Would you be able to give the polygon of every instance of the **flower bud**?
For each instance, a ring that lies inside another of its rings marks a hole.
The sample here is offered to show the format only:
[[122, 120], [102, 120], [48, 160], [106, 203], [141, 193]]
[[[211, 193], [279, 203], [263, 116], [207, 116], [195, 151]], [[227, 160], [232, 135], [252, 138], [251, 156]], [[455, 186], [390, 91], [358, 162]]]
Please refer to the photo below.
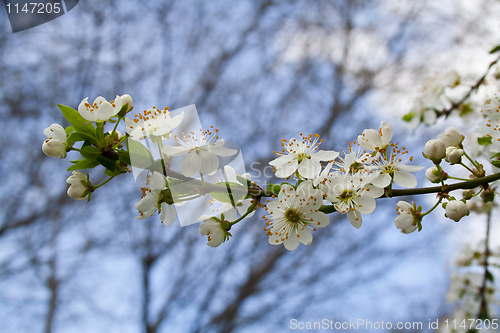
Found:
[[89, 187], [90, 183], [88, 181], [86, 176], [81, 172], [77, 171], [73, 171], [72, 174], [66, 181], [70, 186], [67, 191], [67, 194], [72, 198], [77, 200], [81, 200], [86, 198], [91, 191], [90, 191]]
[[439, 163], [441, 159], [445, 157], [446, 155], [446, 148], [444, 143], [440, 140], [435, 139], [431, 139], [425, 144], [424, 151], [425, 153], [428, 157], [430, 159], [435, 163]]
[[133, 109], [133, 101], [130, 95], [129, 94], [125, 94], [121, 96], [120, 97], [122, 104], [121, 110], [119, 111], [118, 116], [123, 117], [129, 112]]
[[428, 168], [425, 173], [425, 175], [428, 180], [433, 183], [437, 183], [440, 181], [439, 172], [439, 171], [436, 166], [434, 166], [429, 168]]
[[459, 200], [454, 200], [447, 203], [445, 216], [457, 222], [463, 217], [469, 214], [468, 209], [467, 211], [467, 206], [463, 201]]
[[446, 147], [454, 146], [455, 147], [459, 145], [462, 141], [462, 136], [456, 128], [452, 127], [448, 127], [443, 133], [438, 135], [438, 140], [440, 140], [444, 143]]
[[408, 202], [402, 201], [397, 202], [397, 211], [398, 215], [395, 220], [395, 224], [398, 229], [401, 229], [401, 232], [406, 234], [414, 232], [417, 228], [417, 224], [414, 217], [412, 210], [412, 206]]
[[445, 160], [449, 162], [451, 165], [456, 164], [461, 162], [461, 158], [464, 154], [464, 151], [461, 149], [454, 146], [450, 146], [446, 148], [446, 156]]
[[52, 124], [52, 125], [44, 129], [43, 133], [47, 138], [42, 145], [42, 150], [47, 156], [52, 157], [58, 157], [63, 156], [66, 152], [66, 138], [67, 138], [65, 130], [61, 125], [57, 124]]
[[66, 148], [64, 143], [56, 139], [46, 139], [42, 145], [42, 150], [44, 154], [50, 157], [57, 157], [62, 156], [66, 152]]

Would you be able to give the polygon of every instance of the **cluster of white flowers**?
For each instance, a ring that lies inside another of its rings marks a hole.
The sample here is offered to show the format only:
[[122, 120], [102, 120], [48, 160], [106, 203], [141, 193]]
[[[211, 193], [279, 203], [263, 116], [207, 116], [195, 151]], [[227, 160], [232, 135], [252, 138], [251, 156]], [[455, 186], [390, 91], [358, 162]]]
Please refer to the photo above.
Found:
[[[381, 122], [380, 129], [365, 129], [345, 151], [319, 150], [323, 141], [319, 135], [306, 135], [281, 141], [281, 150], [269, 164], [274, 168], [276, 178], [286, 179], [280, 184], [269, 184], [265, 190], [256, 185], [246, 172], [240, 176], [230, 164], [242, 157], [238, 150], [230, 147], [213, 126], [205, 130], [198, 128], [199, 120], [191, 117], [194, 106], [172, 111], [151, 107], [131, 119], [124, 116], [134, 108], [132, 98], [126, 94], [109, 101], [99, 95], [91, 105], [85, 97], [76, 110], [66, 106], [58, 105], [70, 126], [65, 128], [54, 123], [42, 132], [46, 136], [41, 150], [50, 157], [64, 158], [76, 151], [83, 157], [71, 161], [68, 195], [76, 200], [89, 199], [95, 190], [118, 175], [134, 172], [142, 191], [142, 198], [134, 205], [139, 213], [138, 219], [145, 219], [158, 214], [163, 225], [170, 226], [180, 215], [185, 203], [192, 202], [190, 220], [201, 222], [200, 234], [207, 237], [209, 247], [218, 247], [232, 236], [232, 226], [253, 215], [258, 207], [265, 207], [267, 214], [262, 216], [266, 222], [264, 230], [271, 245], [282, 245], [288, 250], [296, 250], [300, 244], [309, 245], [313, 242], [313, 232], [330, 224], [328, 213], [343, 213], [355, 228], [362, 227], [362, 216], [374, 212], [377, 198], [429, 193], [437, 193], [436, 203], [427, 212], [414, 202], [397, 201], [395, 227], [405, 234], [422, 230], [422, 219], [438, 207], [442, 207], [448, 219], [458, 222], [471, 211], [490, 212], [495, 207], [496, 181], [500, 179], [500, 98], [497, 94], [483, 102], [479, 125], [464, 145], [465, 136], [452, 126], [425, 144], [423, 156], [434, 164], [425, 171], [426, 178], [437, 186], [413, 190], [418, 185], [414, 173], [424, 168], [412, 164], [413, 158], [405, 147], [392, 142], [392, 125], [385, 121]], [[482, 252], [466, 248], [458, 262], [461, 270], [475, 265], [484, 268], [484, 274], [474, 270], [455, 272], [447, 299], [458, 303], [455, 318], [474, 318], [487, 306], [492, 315], [491, 305], [496, 301], [492, 275], [487, 269], [488, 265], [499, 267], [500, 251]], [[420, 123], [433, 124], [440, 117], [448, 117], [455, 110], [461, 115], [477, 111], [470, 98], [485, 84], [486, 74], [462, 99], [454, 100], [447, 94], [461, 84], [460, 75], [452, 71], [428, 81], [409, 114], [403, 118], [414, 127]], [[109, 178], [100, 184], [91, 184], [89, 175], [76, 170], [90, 169], [101, 165]], [[462, 178], [449, 170], [447, 165], [467, 171], [467, 178]], [[461, 197], [451, 196], [451, 191], [464, 188]], [[125, 124], [124, 136], [117, 129], [122, 120]], [[264, 206], [261, 202], [262, 197], [271, 197]], [[487, 169], [496, 172], [487, 176]], [[112, 131], [104, 128], [113, 125]], [[448, 180], [460, 182], [453, 185]], [[500, 45], [494, 51], [500, 51]]]
[[416, 127], [419, 123], [423, 122], [426, 124], [434, 124], [437, 118], [436, 110], [441, 107], [446, 107], [453, 103], [452, 102], [446, 93], [447, 91], [457, 87], [461, 84], [461, 79], [459, 75], [456, 71], [449, 71], [449, 72], [437, 74], [435, 77], [428, 79], [416, 100], [410, 112], [406, 118], [412, 127]]
[[[366, 150], [352, 150], [355, 143], [351, 144], [347, 153], [340, 154], [334, 151], [317, 151], [319, 135], [312, 140], [312, 135], [305, 136], [301, 142], [294, 138], [289, 141], [282, 140], [283, 151], [270, 164], [276, 167], [276, 176], [282, 178], [297, 176], [299, 183], [297, 192], [289, 185], [283, 185], [277, 200], [269, 202], [266, 209], [271, 213], [266, 219], [271, 227], [266, 229], [271, 244], [279, 244], [283, 242], [286, 248], [292, 250], [301, 242], [307, 246], [312, 242], [310, 231], [306, 227], [310, 225], [309, 219], [313, 225], [324, 226], [323, 214], [317, 210], [325, 198], [326, 204], [331, 203], [338, 213], [346, 214], [354, 228], [360, 228], [362, 224], [361, 214], [371, 214], [376, 208], [375, 199], [381, 197], [386, 189], [394, 183], [402, 187], [413, 188], [417, 183], [414, 175], [409, 173], [423, 169], [419, 166], [408, 165], [412, 158], [403, 158], [408, 152], [404, 147], [400, 149], [397, 144], [391, 143], [392, 135], [392, 127], [388, 122], [382, 121], [380, 130], [366, 129], [358, 138], [359, 145]], [[310, 211], [314, 216], [307, 218], [301, 210], [305, 203], [317, 207]], [[301, 196], [298, 189], [308, 188], [307, 195]], [[322, 171], [321, 165], [322, 161], [329, 162]], [[289, 196], [296, 196], [298, 200], [288, 200]], [[313, 181], [303, 181], [303, 178]]]

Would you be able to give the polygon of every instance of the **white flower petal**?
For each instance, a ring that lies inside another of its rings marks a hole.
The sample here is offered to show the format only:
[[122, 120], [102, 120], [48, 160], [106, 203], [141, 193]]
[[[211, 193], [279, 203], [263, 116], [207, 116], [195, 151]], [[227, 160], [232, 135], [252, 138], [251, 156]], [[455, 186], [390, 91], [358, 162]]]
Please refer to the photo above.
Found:
[[296, 249], [300, 243], [300, 242], [295, 231], [296, 230], [292, 230], [289, 235], [287, 239], [283, 242], [284, 245], [287, 250], [292, 251]]
[[297, 169], [298, 165], [298, 161], [294, 159], [294, 160], [276, 167], [276, 177], [281, 178], [286, 178], [292, 175]]
[[354, 198], [353, 200], [357, 205], [357, 206], [356, 210], [363, 214], [368, 214], [372, 213], [375, 209], [376, 207], [376, 203], [374, 198], [370, 196], [364, 195], [363, 196]]
[[311, 179], [317, 177], [321, 171], [321, 165], [318, 161], [314, 161], [311, 159], [305, 159], [299, 164], [298, 168], [299, 174], [303, 176], [304, 178]]
[[168, 227], [169, 226], [175, 221], [176, 217], [176, 210], [174, 206], [173, 205], [169, 205], [165, 203], [162, 203], [162, 212], [160, 216], [160, 220], [162, 221], [164, 225]]
[[201, 159], [201, 165], [199, 171], [204, 174], [209, 175], [214, 174], [217, 170], [219, 166], [219, 161], [218, 156], [210, 152], [201, 150], [203, 151], [199, 151], [198, 155]]
[[417, 186], [417, 181], [414, 175], [406, 171], [401, 170], [399, 171], [394, 173], [394, 180], [399, 186], [407, 188], [413, 188]]
[[347, 216], [349, 220], [354, 227], [358, 229], [360, 228], [362, 224], [362, 220], [361, 215], [360, 213], [354, 210], [355, 211], [351, 210], [347, 212]]
[[189, 177], [190, 177], [200, 172], [201, 164], [202, 166], [202, 161], [201, 159], [196, 152], [197, 151], [190, 151], [186, 157], [182, 160], [180, 168], [181, 168], [181, 172], [184, 176]]
[[310, 229], [306, 227], [304, 227], [303, 230], [298, 230], [297, 233], [299, 242], [303, 243], [305, 245], [309, 245], [312, 243], [313, 239], [313, 237]]
[[187, 153], [191, 150], [189, 149], [184, 147], [176, 146], [171, 146], [167, 145], [162, 148], [163, 153], [164, 153], [170, 156], [179, 156]]
[[320, 150], [310, 155], [313, 158], [318, 159], [321, 161], [329, 161], [334, 160], [339, 156], [339, 152], [333, 151]]

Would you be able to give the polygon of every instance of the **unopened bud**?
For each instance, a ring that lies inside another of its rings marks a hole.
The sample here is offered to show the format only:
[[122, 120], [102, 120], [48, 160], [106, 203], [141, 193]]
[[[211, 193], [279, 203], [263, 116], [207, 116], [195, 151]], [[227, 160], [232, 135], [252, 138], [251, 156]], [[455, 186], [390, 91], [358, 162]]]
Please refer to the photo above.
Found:
[[450, 146], [446, 148], [446, 161], [453, 165], [453, 164], [457, 164], [461, 162], [461, 158], [464, 154], [464, 152], [462, 149], [454, 147], [455, 146]]
[[431, 139], [425, 144], [424, 151], [428, 158], [432, 160], [435, 163], [439, 164], [440, 160], [446, 156], [446, 148], [444, 143], [440, 140], [435, 139]]

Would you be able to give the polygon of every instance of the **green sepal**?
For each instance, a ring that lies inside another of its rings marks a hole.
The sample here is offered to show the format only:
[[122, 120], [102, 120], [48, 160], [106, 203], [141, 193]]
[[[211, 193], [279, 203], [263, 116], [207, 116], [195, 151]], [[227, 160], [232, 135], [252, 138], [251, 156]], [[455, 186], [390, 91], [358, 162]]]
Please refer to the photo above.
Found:
[[495, 46], [489, 53], [492, 54], [497, 52], [500, 51], [500, 45]]
[[495, 161], [491, 161], [491, 164], [496, 167], [499, 168], [500, 168], [500, 160], [493, 160]]
[[154, 163], [154, 159], [149, 150], [143, 145], [139, 142], [129, 139], [127, 142], [127, 149], [129, 153], [130, 161], [132, 166], [138, 168], [142, 169], [146, 169], [150, 167]]
[[478, 144], [486, 146], [490, 144], [491, 144], [492, 140], [492, 139], [493, 138], [485, 136], [487, 137], [481, 137], [477, 139], [478, 143]]
[[83, 169], [90, 169], [95, 167], [99, 165], [99, 162], [95, 161], [97, 160], [84, 158], [78, 160], [70, 161], [71, 163], [75, 163], [75, 164], [68, 168], [67, 171], [73, 171]]
[[80, 115], [78, 111], [70, 107], [59, 104], [58, 105], [63, 115], [66, 119], [77, 131], [86, 133], [95, 138], [95, 129], [91, 122], [86, 119]]
[[485, 278], [493, 283], [494, 283], [494, 275], [488, 270], [486, 270], [485, 273]]

